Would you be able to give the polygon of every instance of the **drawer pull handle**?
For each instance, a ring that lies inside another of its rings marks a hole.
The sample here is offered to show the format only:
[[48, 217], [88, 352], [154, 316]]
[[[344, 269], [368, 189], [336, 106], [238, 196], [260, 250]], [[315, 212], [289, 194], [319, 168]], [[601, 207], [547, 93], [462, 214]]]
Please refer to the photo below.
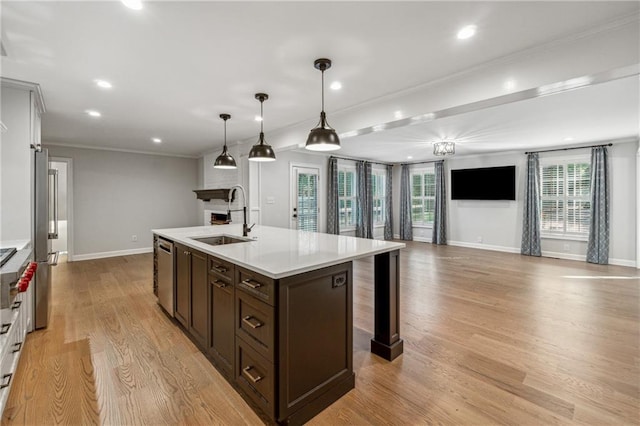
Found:
[[226, 283], [218, 279], [217, 279], [213, 281], [213, 283], [216, 287], [221, 288], [225, 288], [227, 286]]
[[263, 379], [263, 377], [258, 375], [257, 377], [252, 375], [250, 372], [251, 368], [252, 369], [254, 368], [252, 366], [248, 366], [243, 369], [243, 374], [249, 378], [253, 383], [256, 383]]
[[249, 278], [242, 281], [242, 284], [244, 284], [249, 287], [253, 289], [256, 289], [262, 287], [262, 285], [261, 283], [252, 281], [250, 278]]
[[14, 344], [14, 347], [17, 347], [11, 352], [14, 353], [19, 352], [21, 349], [23, 342], [18, 342]]
[[220, 266], [214, 266], [214, 269], [219, 272], [221, 273], [225, 273], [229, 270], [227, 268]]
[[[265, 324], [251, 316], [247, 316], [242, 319], [243, 322], [252, 328], [255, 329], [262, 327]], [[253, 319], [256, 322], [252, 322]]]
[[21, 305], [22, 303], [21, 299], [20, 301], [15, 301], [12, 306], [11, 309], [14, 310], [18, 309]]
[[12, 373], [4, 375], [3, 374], [2, 379], [3, 383], [0, 385], [0, 389], [2, 389], [7, 387], [10, 385], [12, 377]]
[[5, 323], [0, 326], [0, 335], [5, 334], [8, 332], [12, 324], [13, 323]]

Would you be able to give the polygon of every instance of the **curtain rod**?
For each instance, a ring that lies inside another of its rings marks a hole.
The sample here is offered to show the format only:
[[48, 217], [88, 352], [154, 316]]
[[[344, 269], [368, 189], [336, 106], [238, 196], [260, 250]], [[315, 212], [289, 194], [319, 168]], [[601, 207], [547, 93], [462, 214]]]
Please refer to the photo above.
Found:
[[400, 165], [410, 165], [425, 164], [441, 162], [442, 162], [446, 161], [443, 159], [441, 160], [434, 160], [424, 161], [412, 162], [408, 162], [400, 163]]
[[386, 163], [373, 161], [367, 160], [358, 159], [343, 157], [335, 156], [333, 155], [329, 157], [332, 158], [333, 158], [350, 161], [355, 161], [355, 162], [359, 161], [363, 161], [375, 164], [383, 165], [387, 166], [389, 165], [393, 165], [393, 163]]
[[600, 147], [612, 146], [614, 144], [610, 143], [608, 144], [595, 145], [587, 146], [571, 147], [546, 150], [537, 151], [525, 152], [526, 155], [534, 153], [542, 153], [547, 152], [562, 151], [578, 149], [582, 149]]

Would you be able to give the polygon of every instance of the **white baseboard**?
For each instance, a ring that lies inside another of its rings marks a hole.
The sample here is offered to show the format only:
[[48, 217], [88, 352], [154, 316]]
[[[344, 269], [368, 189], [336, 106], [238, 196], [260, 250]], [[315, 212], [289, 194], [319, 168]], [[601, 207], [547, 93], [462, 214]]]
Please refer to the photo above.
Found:
[[636, 262], [632, 260], [620, 259], [613, 259], [609, 258], [609, 264], [614, 265], [632, 267], [639, 267]]
[[457, 246], [471, 248], [496, 251], [512, 253], [520, 253], [520, 249], [511, 247], [504, 246], [490, 245], [479, 243], [475, 243], [459, 241], [448, 241], [447, 244], [453, 246]]
[[[570, 260], [574, 260], [586, 262], [586, 255], [580, 255], [568, 253], [543, 251], [541, 256]], [[631, 267], [636, 267], [636, 262], [632, 260], [621, 259], [609, 258], [609, 264], [612, 265]]]
[[432, 243], [431, 238], [417, 237], [413, 237], [413, 241], [428, 243]]
[[572, 254], [570, 253], [558, 252], [542, 251], [541, 255], [544, 257], [548, 257], [569, 260], [573, 260], [586, 262], [586, 255]]
[[151, 246], [146, 248], [133, 249], [105, 252], [93, 253], [78, 255], [73, 255], [73, 261], [78, 261], [96, 259], [113, 257], [122, 256], [133, 255], [137, 254], [150, 253], [154, 250]]
[[[432, 243], [431, 242], [431, 238], [415, 237], [415, 235], [411, 241]], [[401, 239], [399, 234], [395, 234], [394, 233], [393, 238], [399, 240]]]

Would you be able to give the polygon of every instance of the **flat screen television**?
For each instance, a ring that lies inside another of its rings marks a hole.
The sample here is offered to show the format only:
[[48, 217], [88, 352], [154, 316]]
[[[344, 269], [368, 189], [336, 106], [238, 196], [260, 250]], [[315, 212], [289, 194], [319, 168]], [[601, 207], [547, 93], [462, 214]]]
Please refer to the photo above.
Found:
[[451, 170], [451, 194], [452, 200], [515, 200], [515, 166], [504, 166], [498, 167]]

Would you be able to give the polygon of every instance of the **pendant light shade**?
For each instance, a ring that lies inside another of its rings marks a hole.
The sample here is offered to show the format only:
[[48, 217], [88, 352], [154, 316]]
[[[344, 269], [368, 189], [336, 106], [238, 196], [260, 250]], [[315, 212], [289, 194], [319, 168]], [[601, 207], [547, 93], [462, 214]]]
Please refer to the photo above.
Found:
[[268, 95], [264, 93], [256, 93], [255, 98], [260, 101], [261, 109], [260, 118], [261, 116], [260, 125], [261, 127], [258, 142], [251, 148], [248, 159], [251, 161], [265, 162], [272, 161], [276, 160], [275, 153], [271, 146], [266, 143], [264, 139], [263, 124], [263, 102], [268, 99]]
[[237, 168], [235, 160], [227, 151], [226, 138], [226, 121], [232, 117], [228, 114], [220, 114], [220, 118], [224, 120], [224, 146], [223, 151], [216, 159], [213, 167], [219, 169], [235, 169]]
[[309, 150], [318, 151], [331, 151], [340, 149], [340, 140], [335, 130], [327, 123], [324, 108], [324, 71], [330, 68], [332, 63], [330, 59], [322, 58], [314, 60], [314, 67], [322, 72], [322, 109], [320, 115], [320, 120], [317, 126], [311, 130], [306, 143], [305, 148]]

